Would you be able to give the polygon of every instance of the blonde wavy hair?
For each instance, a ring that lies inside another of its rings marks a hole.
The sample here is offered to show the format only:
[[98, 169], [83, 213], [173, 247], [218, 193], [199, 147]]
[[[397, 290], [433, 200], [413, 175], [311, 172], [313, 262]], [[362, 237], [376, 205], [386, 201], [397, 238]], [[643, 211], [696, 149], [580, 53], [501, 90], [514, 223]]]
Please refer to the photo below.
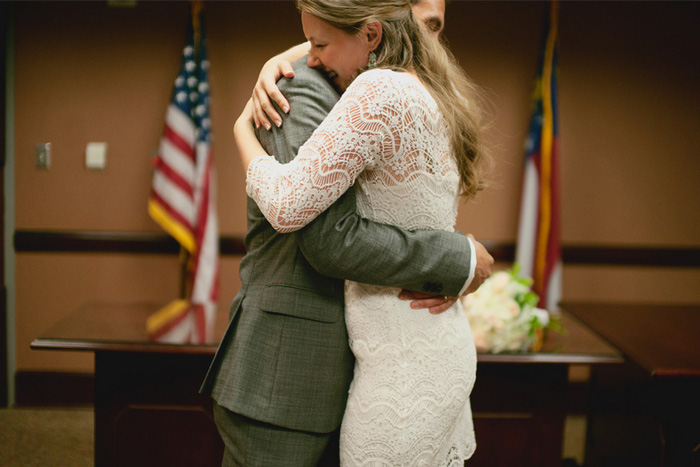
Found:
[[[482, 117], [482, 93], [476, 84], [469, 79], [445, 45], [431, 37], [425, 26], [412, 13], [412, 0], [297, 0], [297, 7], [300, 12], [306, 12], [351, 35], [359, 34], [365, 24], [376, 21], [382, 25], [382, 40], [374, 52], [377, 58], [375, 67], [383, 67], [398, 71], [415, 71], [436, 101], [448, 125], [453, 153], [459, 170], [462, 195], [470, 199], [487, 185], [487, 173], [491, 163], [491, 157], [484, 143]], [[357, 74], [366, 70], [364, 66]]]

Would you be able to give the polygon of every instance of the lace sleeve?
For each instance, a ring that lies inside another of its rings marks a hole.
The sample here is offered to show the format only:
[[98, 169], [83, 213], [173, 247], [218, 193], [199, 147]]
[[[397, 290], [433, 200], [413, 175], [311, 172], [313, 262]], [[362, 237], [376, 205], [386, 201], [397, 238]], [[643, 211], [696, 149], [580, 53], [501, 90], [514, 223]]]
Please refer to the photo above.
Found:
[[281, 232], [290, 232], [300, 229], [309, 223], [334, 202], [352, 185], [359, 174], [367, 168], [376, 168], [381, 165], [383, 155], [391, 151], [398, 138], [393, 134], [398, 128], [399, 91], [391, 84], [391, 80], [381, 79], [383, 73], [367, 72], [360, 75], [346, 91], [328, 116], [305, 144], [300, 148], [298, 156], [289, 164], [281, 164], [272, 157], [262, 156], [255, 159], [247, 170], [246, 191], [256, 202], [267, 219], [275, 229]]

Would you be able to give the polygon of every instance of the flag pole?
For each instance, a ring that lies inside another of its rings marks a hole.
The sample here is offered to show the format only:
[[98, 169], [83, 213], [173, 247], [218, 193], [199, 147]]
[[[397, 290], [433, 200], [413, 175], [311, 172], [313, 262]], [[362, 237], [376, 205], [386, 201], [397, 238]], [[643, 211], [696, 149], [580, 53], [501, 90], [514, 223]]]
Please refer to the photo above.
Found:
[[[179, 295], [181, 299], [188, 299], [189, 265], [191, 256], [189, 251], [181, 245], [180, 250], [179, 263], [180, 261], [180, 274]], [[191, 0], [191, 14], [193, 37], [194, 52], [195, 60], [198, 60], [200, 40], [201, 35], [200, 30], [200, 13], [203, 7], [201, 0]]]
[[187, 286], [189, 277], [189, 269], [188, 265], [190, 257], [189, 252], [181, 244], [180, 248], [179, 259], [180, 272], [179, 289], [179, 296], [182, 300], [187, 298]]
[[193, 39], [194, 44], [195, 56], [198, 60], [199, 48], [201, 39], [200, 26], [200, 12], [202, 11], [203, 7], [201, 0], [191, 0], [192, 13]]

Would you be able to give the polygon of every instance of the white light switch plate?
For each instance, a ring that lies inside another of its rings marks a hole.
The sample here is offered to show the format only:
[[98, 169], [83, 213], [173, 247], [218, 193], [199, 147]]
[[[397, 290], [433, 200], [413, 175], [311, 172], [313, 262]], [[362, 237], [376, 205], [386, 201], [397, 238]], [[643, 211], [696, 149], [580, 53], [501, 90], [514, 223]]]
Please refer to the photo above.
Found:
[[51, 143], [41, 143], [35, 145], [35, 164], [36, 168], [45, 169], [50, 168], [51, 162]]
[[99, 170], [104, 170], [106, 166], [107, 143], [103, 142], [91, 142], [87, 144], [85, 156], [86, 169]]

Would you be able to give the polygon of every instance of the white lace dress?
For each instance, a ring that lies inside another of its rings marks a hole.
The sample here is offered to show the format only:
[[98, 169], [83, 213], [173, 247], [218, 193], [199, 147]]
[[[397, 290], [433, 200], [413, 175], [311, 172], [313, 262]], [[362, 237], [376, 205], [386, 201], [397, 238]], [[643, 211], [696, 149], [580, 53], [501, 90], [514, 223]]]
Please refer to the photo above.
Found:
[[[450, 154], [450, 144], [445, 120], [428, 91], [411, 75], [383, 69], [364, 72], [350, 85], [336, 106], [291, 163], [282, 166], [269, 157], [257, 157], [248, 169], [246, 189], [278, 231], [292, 231], [304, 226], [329, 206], [356, 181], [357, 209], [363, 217], [409, 229], [454, 229], [458, 206], [459, 180], [456, 165]], [[398, 300], [399, 290], [347, 281], [345, 289], [347, 326], [351, 348], [356, 358], [354, 377], [341, 429], [341, 464], [348, 466], [460, 466], [474, 452], [475, 444], [469, 396], [475, 380], [476, 354], [468, 322], [459, 302], [443, 314], [431, 315], [425, 310], [411, 310], [408, 301]]]

